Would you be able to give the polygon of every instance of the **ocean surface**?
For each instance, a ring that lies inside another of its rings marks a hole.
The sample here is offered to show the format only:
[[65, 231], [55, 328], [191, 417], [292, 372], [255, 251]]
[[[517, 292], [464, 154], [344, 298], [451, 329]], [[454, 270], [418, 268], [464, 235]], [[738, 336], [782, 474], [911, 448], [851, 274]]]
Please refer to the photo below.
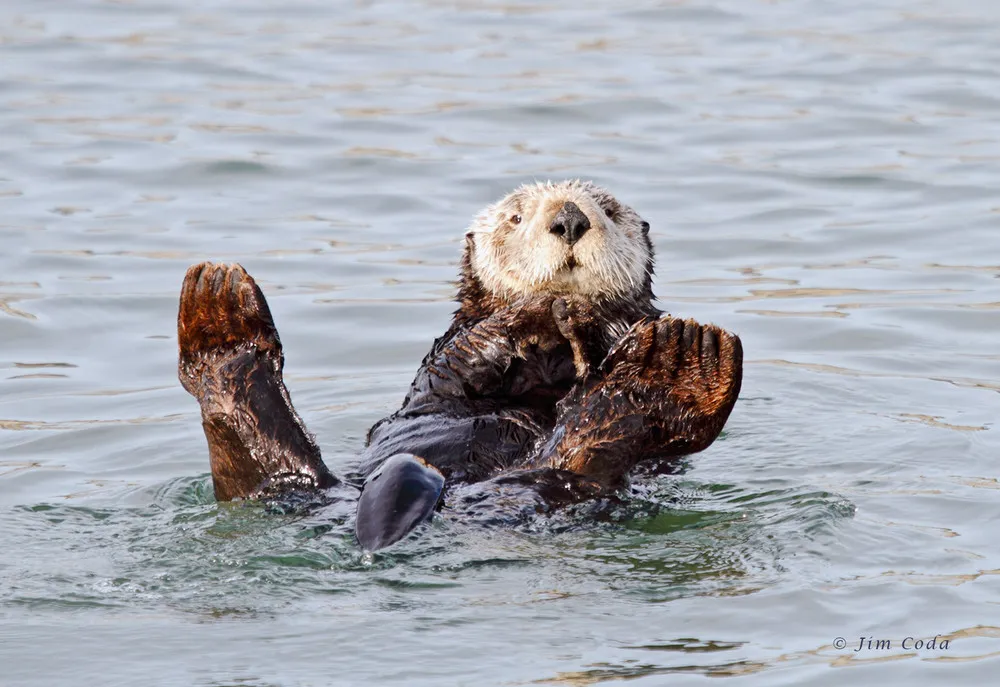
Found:
[[[0, 684], [14, 686], [597, 685], [991, 685], [1000, 671], [1000, 84], [1000, 4], [974, 0], [669, 0], [665, 1], [321, 0], [5, 0], [0, 7]], [[478, 209], [525, 181], [572, 177], [598, 181], [649, 219], [658, 256], [654, 290], [663, 309], [737, 331], [747, 352], [743, 393], [723, 436], [679, 473], [636, 483], [628, 506], [602, 523], [564, 516], [513, 529], [475, 527], [444, 515], [417, 537], [374, 557], [363, 556], [351, 537], [350, 507], [289, 516], [214, 500], [197, 403], [177, 383], [175, 317], [185, 268], [201, 259], [239, 261], [260, 281], [282, 335], [291, 394], [334, 471], [343, 472], [360, 450], [368, 426], [397, 407], [424, 353], [448, 324], [463, 232]]]

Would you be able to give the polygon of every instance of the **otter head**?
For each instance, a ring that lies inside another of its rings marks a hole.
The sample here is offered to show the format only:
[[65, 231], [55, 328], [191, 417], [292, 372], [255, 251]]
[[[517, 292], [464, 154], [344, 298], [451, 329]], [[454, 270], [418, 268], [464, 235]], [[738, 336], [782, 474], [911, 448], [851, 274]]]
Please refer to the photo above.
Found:
[[575, 181], [531, 184], [520, 187], [498, 202], [484, 209], [475, 219], [466, 237], [466, 277], [475, 279], [482, 295], [504, 302], [535, 295], [579, 295], [598, 302], [650, 302], [653, 253], [648, 235], [649, 225], [631, 208], [621, 203], [605, 190], [591, 183]]

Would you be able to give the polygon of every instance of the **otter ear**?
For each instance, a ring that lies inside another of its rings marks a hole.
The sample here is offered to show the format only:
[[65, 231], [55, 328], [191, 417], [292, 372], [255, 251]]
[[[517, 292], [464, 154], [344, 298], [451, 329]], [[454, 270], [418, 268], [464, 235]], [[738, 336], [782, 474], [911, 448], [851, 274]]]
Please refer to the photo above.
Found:
[[463, 253], [466, 258], [469, 259], [476, 253], [476, 242], [475, 231], [471, 230], [465, 234], [464, 240]]

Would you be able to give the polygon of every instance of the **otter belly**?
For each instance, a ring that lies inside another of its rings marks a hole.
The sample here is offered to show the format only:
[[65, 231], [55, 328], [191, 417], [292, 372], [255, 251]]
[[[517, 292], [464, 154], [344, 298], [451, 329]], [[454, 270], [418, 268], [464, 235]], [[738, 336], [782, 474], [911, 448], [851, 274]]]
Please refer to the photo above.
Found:
[[487, 479], [501, 471], [519, 464], [532, 452], [543, 430], [526, 418], [511, 414], [496, 413], [471, 417], [457, 418], [435, 415], [423, 415], [393, 418], [379, 425], [372, 434], [369, 444], [361, 456], [359, 472], [363, 481], [377, 470], [391, 457], [398, 454], [412, 454], [420, 457], [439, 470], [449, 482], [473, 482]]

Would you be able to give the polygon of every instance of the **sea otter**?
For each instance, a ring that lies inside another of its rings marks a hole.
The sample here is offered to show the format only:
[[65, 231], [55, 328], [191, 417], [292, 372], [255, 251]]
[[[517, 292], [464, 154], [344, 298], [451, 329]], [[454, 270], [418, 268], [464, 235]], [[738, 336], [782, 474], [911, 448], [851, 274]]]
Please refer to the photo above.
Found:
[[180, 382], [200, 403], [218, 501], [359, 487], [355, 532], [362, 547], [374, 551], [400, 540], [439, 508], [461, 503], [475, 485], [474, 500], [498, 496], [522, 498], [543, 509], [612, 494], [640, 461], [664, 460], [703, 450], [719, 435], [738, 397], [743, 376], [740, 338], [719, 328], [665, 315], [652, 304], [653, 251], [647, 221], [596, 184], [576, 181], [524, 185], [478, 214], [466, 235], [458, 292], [459, 307], [446, 333], [432, 343], [399, 410], [372, 426], [355, 471], [341, 481], [323, 463], [318, 446], [294, 409], [282, 378], [283, 350], [264, 295], [241, 265], [201, 263], [188, 269], [181, 294], [178, 321]]

